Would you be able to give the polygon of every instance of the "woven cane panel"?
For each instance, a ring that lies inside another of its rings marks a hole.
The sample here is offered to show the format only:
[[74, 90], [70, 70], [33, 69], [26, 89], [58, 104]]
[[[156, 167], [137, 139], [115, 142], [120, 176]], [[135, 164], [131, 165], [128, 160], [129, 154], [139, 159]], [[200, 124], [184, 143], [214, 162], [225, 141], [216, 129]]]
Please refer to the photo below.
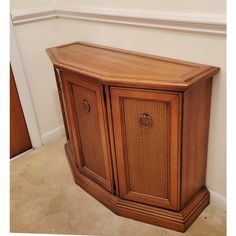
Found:
[[[169, 127], [168, 104], [164, 102], [148, 100], [142, 100], [126, 98], [124, 100], [124, 117], [126, 137], [127, 153], [127, 163], [129, 172], [130, 190], [136, 192], [154, 196], [167, 199], [168, 191], [168, 133]], [[151, 121], [146, 126], [140, 123], [140, 117], [147, 114]]]
[[[73, 93], [77, 120], [79, 128], [79, 133], [83, 156], [82, 157], [84, 162], [84, 166], [103, 178], [106, 179], [105, 169], [105, 165], [103, 155], [102, 142], [99, 121], [99, 117], [97, 101], [97, 97], [95, 91], [90, 90], [86, 88], [75, 85], [72, 85], [72, 91]], [[81, 103], [85, 99], [88, 103], [91, 110], [87, 111], [81, 108]]]

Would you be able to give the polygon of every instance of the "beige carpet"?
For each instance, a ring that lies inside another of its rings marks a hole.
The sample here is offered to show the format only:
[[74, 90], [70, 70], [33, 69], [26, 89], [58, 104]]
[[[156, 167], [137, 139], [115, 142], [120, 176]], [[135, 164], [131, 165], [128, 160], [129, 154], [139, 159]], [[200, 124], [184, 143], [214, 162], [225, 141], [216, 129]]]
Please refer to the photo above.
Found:
[[[147, 236], [156, 235], [160, 236], [183, 235], [182, 233], [178, 233], [173, 231], [117, 216], [84, 191], [74, 183], [64, 152], [64, 137], [58, 140], [37, 150], [32, 151], [24, 156], [11, 161], [11, 232], [46, 233], [71, 234], [113, 235], [131, 236], [138, 235]], [[225, 212], [212, 206], [209, 206], [192, 225], [184, 235], [189, 236], [221, 236], [226, 235], [225, 216]]]

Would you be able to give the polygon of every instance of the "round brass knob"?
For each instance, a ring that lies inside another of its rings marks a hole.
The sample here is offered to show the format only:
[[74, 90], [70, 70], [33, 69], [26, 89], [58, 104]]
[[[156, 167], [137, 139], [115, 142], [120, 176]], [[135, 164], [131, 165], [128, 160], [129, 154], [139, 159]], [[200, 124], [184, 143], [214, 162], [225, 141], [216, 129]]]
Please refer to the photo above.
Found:
[[153, 124], [153, 119], [147, 114], [142, 114], [139, 119], [140, 124], [146, 127], [151, 127]]
[[86, 101], [88, 100], [83, 99], [80, 103], [80, 109], [88, 113], [90, 110], [90, 106], [88, 102]]

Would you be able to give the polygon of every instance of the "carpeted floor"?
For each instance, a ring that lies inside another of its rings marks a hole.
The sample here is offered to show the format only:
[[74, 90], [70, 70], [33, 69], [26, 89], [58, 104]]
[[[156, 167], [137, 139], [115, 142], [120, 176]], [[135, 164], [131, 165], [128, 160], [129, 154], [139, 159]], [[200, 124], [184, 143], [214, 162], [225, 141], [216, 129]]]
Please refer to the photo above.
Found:
[[[62, 138], [37, 150], [35, 150], [21, 157], [11, 161], [11, 232], [40, 233], [77, 234], [131, 236], [135, 235], [150, 236], [154, 235], [163, 236], [175, 236], [184, 234], [117, 216], [84, 191], [74, 183], [64, 152], [64, 146], [65, 140]], [[226, 235], [226, 219], [225, 212], [209, 205], [184, 235], [189, 236], [221, 236]]]

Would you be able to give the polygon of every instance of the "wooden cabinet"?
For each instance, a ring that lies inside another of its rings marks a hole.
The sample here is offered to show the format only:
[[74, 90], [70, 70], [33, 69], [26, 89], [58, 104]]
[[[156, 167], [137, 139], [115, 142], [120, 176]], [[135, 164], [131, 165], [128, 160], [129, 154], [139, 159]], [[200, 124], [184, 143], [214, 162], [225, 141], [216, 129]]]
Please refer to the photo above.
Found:
[[185, 231], [209, 203], [210, 197], [205, 184], [208, 132], [210, 111], [211, 89], [212, 77], [218, 72], [220, 68], [159, 57], [80, 42], [69, 44], [47, 49], [47, 53], [53, 62], [67, 137], [67, 142], [65, 146], [67, 156], [76, 183], [115, 213], [119, 215], [179, 231]]

